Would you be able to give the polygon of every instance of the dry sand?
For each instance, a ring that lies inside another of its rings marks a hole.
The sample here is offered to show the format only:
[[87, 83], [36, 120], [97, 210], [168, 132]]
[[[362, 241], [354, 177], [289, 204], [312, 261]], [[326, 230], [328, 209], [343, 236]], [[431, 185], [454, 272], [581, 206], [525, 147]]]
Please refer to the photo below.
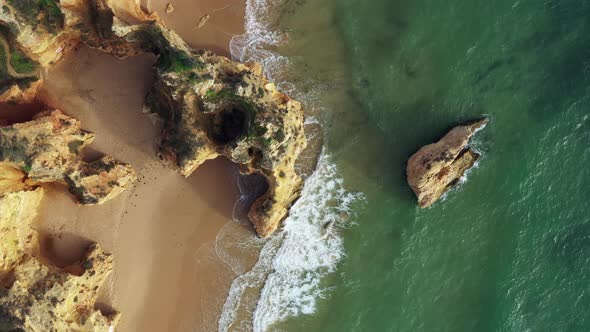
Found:
[[[131, 164], [140, 176], [136, 185], [115, 199], [101, 206], [78, 207], [64, 187], [56, 185], [47, 187], [48, 192], [35, 227], [45, 234], [44, 244], [47, 254], [63, 264], [76, 260], [83, 248], [94, 240], [115, 257], [115, 268], [110, 282], [103, 287], [101, 309], [112, 307], [123, 314], [117, 331], [209, 331], [217, 329], [217, 321], [231, 282], [236, 275], [249, 267], [227, 263], [226, 251], [243, 255], [247, 266], [257, 259], [254, 251], [239, 252], [238, 241], [256, 241], [250, 227], [232, 221], [232, 211], [239, 194], [237, 187], [237, 168], [224, 159], [217, 159], [206, 163], [187, 179], [162, 165], [156, 156], [158, 129], [142, 111], [143, 99], [151, 84], [151, 66], [156, 58], [150, 54], [123, 60], [83, 47], [71, 54], [49, 71], [41, 97], [49, 104], [80, 120], [83, 128], [96, 133], [96, 139], [87, 155], [88, 159], [97, 156], [99, 151]], [[168, 1], [152, 1], [145, 6], [158, 11], [169, 27], [175, 29], [195, 48], [209, 48], [228, 55], [228, 44], [232, 34], [241, 34], [243, 27], [244, 0], [183, 1], [172, 1], [175, 11], [167, 15], [164, 10]], [[201, 17], [208, 13], [212, 16], [200, 30], [194, 28]]]
[[[167, 26], [179, 33], [188, 44], [195, 48], [204, 48], [212, 50], [221, 55], [229, 56], [229, 42], [233, 36], [242, 34], [244, 29], [244, 20], [245, 0], [175, 0], [171, 1], [159, 0], [142, 0], [142, 5], [150, 11], [156, 11]], [[174, 7], [174, 11], [168, 14], [166, 12], [166, 8], [169, 3]], [[199, 28], [199, 22], [201, 22], [201, 27]]]

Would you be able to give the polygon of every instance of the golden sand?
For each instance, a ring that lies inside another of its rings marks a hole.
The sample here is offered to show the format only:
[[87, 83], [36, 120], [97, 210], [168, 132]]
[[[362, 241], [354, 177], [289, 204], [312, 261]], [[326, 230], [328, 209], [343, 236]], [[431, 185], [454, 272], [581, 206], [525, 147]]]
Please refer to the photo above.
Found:
[[[191, 47], [198, 48], [204, 48], [212, 50], [220, 55], [229, 56], [229, 43], [232, 37], [243, 33], [244, 27], [244, 20], [245, 0], [176, 0], [172, 1], [154, 0], [142, 0], [144, 7], [151, 11], [157, 11], [160, 17], [167, 26], [177, 32]], [[171, 13], [166, 14], [166, 8], [169, 3], [173, 5], [174, 9]]]
[[[143, 99], [151, 84], [151, 66], [155, 59], [151, 54], [120, 60], [82, 46], [49, 71], [41, 96], [44, 101], [81, 121], [83, 128], [96, 133], [96, 139], [91, 148], [131, 164], [138, 173], [139, 179], [135, 186], [115, 199], [101, 206], [79, 207], [64, 188], [56, 185], [46, 187], [47, 193], [36, 227], [45, 235], [45, 249], [59, 262], [73, 261], [90, 241], [96, 241], [115, 257], [115, 268], [111, 279], [102, 290], [102, 309], [113, 307], [123, 315], [116, 331], [203, 331], [216, 330], [219, 315], [235, 272], [217, 256], [216, 238], [229, 232], [236, 236], [253, 236], [249, 226], [238, 225], [232, 219], [232, 210], [239, 195], [236, 182], [238, 170], [226, 160], [218, 159], [205, 163], [189, 179], [162, 165], [155, 154], [159, 128], [142, 111]], [[243, 31], [244, 0], [180, 1], [150, 1], [144, 5], [151, 10], [156, 10], [170, 28], [174, 29], [195, 48], [208, 48], [227, 55], [230, 37]], [[166, 15], [165, 8], [171, 2], [176, 10]], [[200, 28], [195, 27], [206, 14], [210, 16]], [[90, 149], [86, 158], [95, 158], [99, 155]]]

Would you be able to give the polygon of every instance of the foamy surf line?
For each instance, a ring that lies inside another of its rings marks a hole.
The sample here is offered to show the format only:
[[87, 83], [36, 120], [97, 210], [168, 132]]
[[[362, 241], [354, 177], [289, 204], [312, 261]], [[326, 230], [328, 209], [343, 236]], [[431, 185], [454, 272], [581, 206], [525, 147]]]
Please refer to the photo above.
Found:
[[[268, 331], [274, 325], [290, 317], [315, 313], [317, 300], [329, 295], [330, 289], [320, 285], [324, 276], [335, 271], [338, 263], [344, 256], [343, 240], [338, 232], [339, 228], [345, 227], [352, 210], [351, 205], [362, 196], [346, 191], [343, 186], [343, 180], [339, 175], [338, 170], [328, 154], [321, 153], [315, 172], [306, 179], [299, 199], [292, 207], [289, 215], [283, 223], [282, 229], [268, 239], [261, 251], [257, 262], [251, 270], [238, 276], [233, 282], [223, 308], [218, 327], [219, 331]], [[233, 58], [240, 61], [256, 61], [263, 65], [266, 76], [287, 94], [301, 96], [292, 83], [279, 79], [289, 63], [287, 58], [268, 51], [268, 47], [282, 43], [281, 35], [273, 31], [272, 10], [283, 4], [285, 0], [246, 0], [245, 35], [234, 37], [229, 45]], [[314, 123], [318, 120], [309, 120]]]
[[[317, 299], [327, 296], [328, 289], [321, 286], [322, 278], [336, 269], [337, 264], [344, 256], [343, 242], [336, 229], [344, 226], [347, 218], [351, 212], [351, 206], [361, 195], [345, 191], [342, 179], [339, 175], [337, 168], [326, 154], [321, 155], [316, 171], [305, 182], [300, 199], [294, 204], [288, 217], [284, 222], [281, 231], [271, 237], [262, 249], [259, 259], [253, 269], [235, 279], [232, 285], [219, 322], [219, 331], [251, 330], [258, 331], [268, 331], [272, 325], [291, 317], [315, 312]], [[238, 321], [238, 312], [244, 313], [252, 322]]]

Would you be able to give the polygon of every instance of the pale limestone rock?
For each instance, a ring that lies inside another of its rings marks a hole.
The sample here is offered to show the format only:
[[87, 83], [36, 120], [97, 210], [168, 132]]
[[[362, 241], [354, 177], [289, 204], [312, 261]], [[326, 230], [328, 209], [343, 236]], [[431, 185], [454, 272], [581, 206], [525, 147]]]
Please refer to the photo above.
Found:
[[[101, 204], [119, 194], [134, 182], [136, 177], [135, 172], [129, 165], [116, 161], [111, 157], [106, 156], [96, 161], [89, 163], [84, 161], [79, 154], [84, 147], [91, 143], [95, 135], [81, 129], [79, 121], [56, 110], [39, 114], [34, 120], [9, 126], [0, 127], [0, 165], [5, 171], [0, 177], [0, 186], [10, 187], [10, 178], [14, 187], [29, 187], [35, 184], [50, 182], [60, 182], [67, 183], [72, 194], [74, 194], [80, 203], [86, 205]], [[27, 174], [26, 181], [17, 173], [18, 169]]]
[[259, 235], [264, 237], [274, 232], [287, 213], [290, 206], [298, 196], [302, 182], [300, 177], [295, 171], [295, 162], [306, 145], [303, 126], [304, 118], [301, 104], [275, 88], [262, 73], [260, 64], [235, 62], [208, 52], [197, 52], [190, 49], [178, 35], [158, 24], [119, 26], [116, 33], [138, 44], [146, 51], [160, 55], [155, 67], [155, 83], [146, 99], [146, 109], [163, 121], [162, 137], [159, 152], [162, 159], [176, 166], [184, 176], [188, 176], [205, 161], [222, 155], [240, 165], [243, 173], [259, 173], [265, 177], [269, 185], [268, 191], [254, 203], [249, 212], [249, 217]]
[[455, 127], [440, 140], [436, 143], [424, 146], [420, 150], [410, 157], [407, 166], [407, 176], [408, 182], [418, 199], [419, 206], [423, 208], [431, 206], [436, 201], [455, 184], [465, 171], [473, 166], [479, 157], [468, 145], [470, 138], [479, 130], [484, 128], [488, 121], [486, 118], [467, 125], [459, 126]]
[[[89, 46], [122, 58], [138, 54], [138, 50], [114, 35], [112, 29], [113, 21], [119, 21], [136, 24], [148, 20], [157, 20], [157, 14], [148, 15], [142, 11], [138, 0], [46, 0], [42, 1], [32, 0], [0, 0], [0, 43], [3, 62], [0, 60], [0, 102], [31, 102], [43, 80], [43, 74], [48, 67], [56, 63], [70, 50], [74, 49], [81, 42]], [[18, 55], [18, 66], [11, 66], [10, 58]]]

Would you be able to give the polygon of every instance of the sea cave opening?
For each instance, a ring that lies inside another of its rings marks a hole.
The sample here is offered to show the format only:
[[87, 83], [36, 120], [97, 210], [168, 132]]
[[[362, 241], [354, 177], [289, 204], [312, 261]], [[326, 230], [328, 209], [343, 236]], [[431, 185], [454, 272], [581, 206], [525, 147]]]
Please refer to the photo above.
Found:
[[246, 112], [239, 108], [232, 105], [233, 106], [208, 116], [207, 129], [209, 137], [218, 145], [226, 145], [236, 141], [247, 131], [247, 116]]

